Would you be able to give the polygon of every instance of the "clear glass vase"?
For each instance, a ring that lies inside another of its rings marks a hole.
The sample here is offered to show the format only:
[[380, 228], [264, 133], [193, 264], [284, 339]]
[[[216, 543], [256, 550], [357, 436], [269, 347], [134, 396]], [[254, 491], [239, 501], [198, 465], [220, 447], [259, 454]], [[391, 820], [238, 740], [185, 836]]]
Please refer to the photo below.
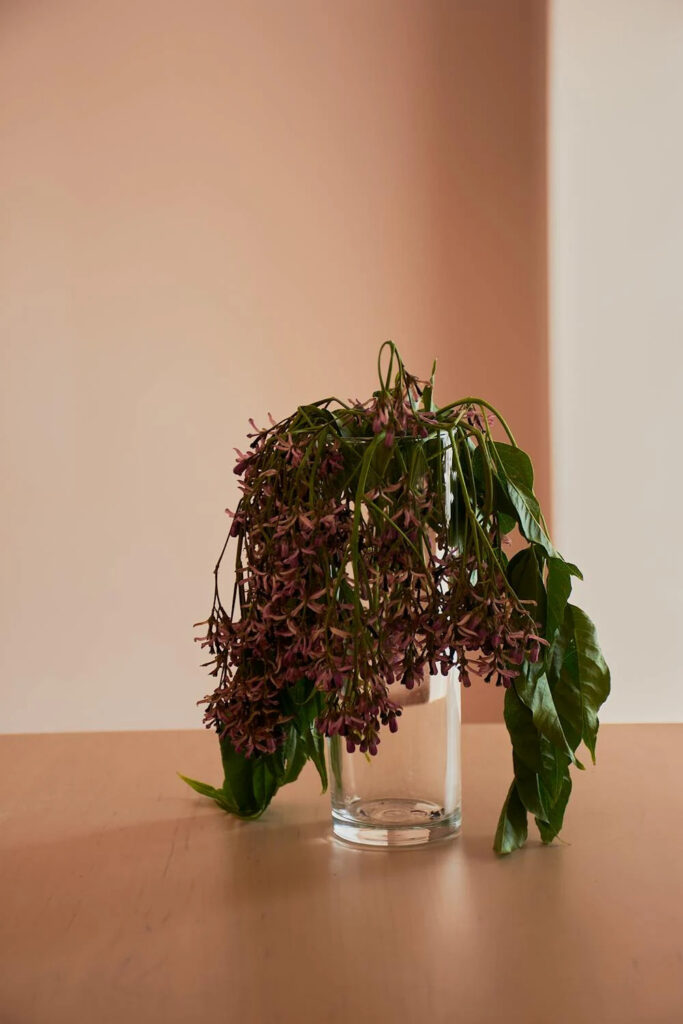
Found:
[[327, 740], [327, 749], [334, 835], [347, 842], [377, 847], [406, 847], [424, 844], [458, 835], [461, 824], [461, 704], [458, 671], [454, 667], [446, 677], [426, 675], [421, 684], [410, 691], [398, 684], [391, 687], [390, 696], [403, 708], [397, 733], [383, 729], [377, 756], [367, 757], [361, 752], [348, 753], [345, 740], [337, 736]]

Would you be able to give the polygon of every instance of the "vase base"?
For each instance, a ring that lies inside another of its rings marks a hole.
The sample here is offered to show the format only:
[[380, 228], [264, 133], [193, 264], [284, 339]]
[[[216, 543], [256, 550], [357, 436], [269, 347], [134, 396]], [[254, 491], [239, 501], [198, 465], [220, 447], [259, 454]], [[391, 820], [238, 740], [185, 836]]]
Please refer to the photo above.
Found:
[[370, 800], [358, 800], [345, 807], [333, 810], [333, 832], [336, 837], [346, 842], [364, 846], [402, 848], [428, 844], [457, 836], [461, 826], [461, 815], [459, 809], [449, 814], [436, 804], [425, 800], [398, 798], [382, 798]]

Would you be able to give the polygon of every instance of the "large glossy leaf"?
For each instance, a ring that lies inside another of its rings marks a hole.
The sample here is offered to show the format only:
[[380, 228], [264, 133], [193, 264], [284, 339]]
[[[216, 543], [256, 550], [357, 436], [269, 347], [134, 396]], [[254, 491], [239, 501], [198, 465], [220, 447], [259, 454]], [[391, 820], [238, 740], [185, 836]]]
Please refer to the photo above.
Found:
[[497, 457], [502, 464], [506, 475], [515, 485], [532, 492], [534, 483], [534, 473], [531, 458], [519, 447], [502, 442], [494, 442], [494, 449]]
[[540, 753], [539, 735], [534, 724], [532, 714], [519, 698], [513, 686], [506, 690], [504, 705], [504, 718], [513, 748], [513, 767], [518, 793], [527, 811], [536, 816], [545, 817], [545, 812], [542, 797], [539, 787]]
[[575, 605], [567, 604], [563, 626], [559, 634], [552, 653], [551, 674], [556, 704], [570, 734], [571, 742], [584, 742], [595, 763], [595, 749], [599, 725], [598, 712], [610, 692], [610, 673], [600, 649], [594, 624], [586, 614]]
[[526, 840], [528, 831], [527, 820], [527, 812], [518, 793], [514, 780], [509, 790], [499, 818], [493, 846], [494, 851], [501, 855], [506, 855], [523, 846]]
[[534, 667], [525, 665], [522, 672], [515, 681], [514, 685], [521, 700], [531, 710], [534, 724], [538, 733], [544, 736], [559, 750], [567, 754], [577, 767], [582, 768], [566, 738], [558, 711], [553, 698], [548, 678], [540, 663]]
[[526, 606], [529, 613], [539, 625], [542, 632], [545, 627], [547, 599], [539, 562], [533, 547], [528, 547], [519, 552], [510, 560], [506, 574], [509, 581], [518, 597], [525, 601], [534, 601], [534, 606]]
[[259, 809], [266, 809], [275, 793], [278, 787], [278, 778], [269, 759], [265, 757], [255, 757], [252, 775], [252, 785], [254, 797]]
[[284, 751], [284, 765], [279, 784], [281, 786], [296, 781], [308, 758], [306, 751], [296, 728], [291, 728], [287, 742]]
[[[506, 488], [502, 485], [496, 472], [496, 465], [491, 463], [492, 481], [492, 506], [498, 517], [501, 535], [511, 532], [517, 524], [517, 514], [508, 496]], [[479, 496], [483, 498], [487, 473], [484, 467], [484, 461], [485, 457], [481, 447], [477, 445], [472, 452], [472, 463]]]
[[544, 736], [540, 738], [541, 755], [541, 767], [539, 775], [539, 787], [544, 813], [534, 816], [543, 843], [550, 843], [559, 833], [562, 827], [565, 811], [572, 787], [569, 757], [550, 743]]
[[[543, 843], [550, 843], [560, 832], [572, 787], [570, 764], [572, 760], [580, 767], [574, 753], [582, 739], [594, 758], [598, 726], [597, 712], [609, 693], [609, 672], [599, 647], [593, 623], [582, 610], [565, 600], [562, 623], [556, 630], [546, 662], [547, 674], [538, 666], [526, 666], [505, 698], [505, 720], [511, 737], [517, 797], [525, 810], [534, 815]], [[550, 565], [548, 569], [566, 580], [578, 572], [575, 567], [563, 562]], [[533, 579], [531, 562], [519, 559], [517, 572], [528, 571], [519, 578]], [[509, 795], [498, 829], [509, 829]], [[549, 592], [548, 601], [548, 618], [560, 613]]]
[[[503, 536], [513, 531], [517, 525], [515, 517], [505, 512], [499, 510], [497, 513], [498, 526], [500, 535]], [[495, 494], [495, 487], [494, 489], [494, 496]]]
[[328, 784], [327, 768], [325, 756], [325, 744], [324, 737], [316, 730], [312, 730], [306, 740], [305, 746], [307, 757], [313, 762], [320, 777], [322, 792], [326, 792]]
[[221, 756], [224, 773], [223, 789], [229, 803], [237, 809], [233, 813], [249, 817], [263, 813], [269, 801], [261, 800], [255, 791], [254, 784], [255, 774], [261, 771], [259, 766], [266, 757], [257, 755], [248, 758], [237, 752], [231, 742], [227, 738], [220, 741]]
[[226, 738], [220, 741], [220, 746], [224, 777], [223, 785], [220, 789], [184, 776], [179, 776], [197, 792], [212, 799], [224, 810], [241, 818], [252, 819], [260, 817], [269, 805], [274, 795], [280, 787], [294, 781], [299, 775], [308, 758], [314, 756], [309, 751], [309, 745], [312, 741], [310, 716], [316, 713], [307, 709], [304, 714], [305, 736], [300, 735], [296, 721], [291, 722], [285, 743], [272, 754], [256, 754], [248, 758], [237, 752], [231, 742]]
[[496, 441], [493, 446], [496, 456], [497, 475], [514, 509], [523, 536], [531, 542], [540, 544], [549, 556], [555, 556], [556, 552], [545, 530], [539, 504], [533, 490], [533, 469], [528, 455], [517, 447]]
[[596, 628], [586, 613], [576, 606], [568, 605], [573, 625], [577, 658], [578, 678], [583, 700], [583, 726], [582, 737], [595, 763], [595, 748], [599, 726], [598, 711], [609, 695], [611, 686], [610, 673], [603, 656], [598, 642]]
[[547, 562], [548, 571], [547, 578], [547, 613], [545, 635], [548, 640], [552, 640], [563, 621], [566, 605], [572, 590], [571, 573], [572, 566], [559, 557], [548, 557]]
[[550, 806], [547, 815], [542, 819], [536, 816], [536, 823], [540, 833], [542, 841], [548, 845], [559, 833], [563, 825], [564, 815], [572, 787], [572, 783], [568, 767], [561, 781], [560, 790], [554, 804]]
[[504, 704], [504, 719], [511, 741], [514, 754], [522, 765], [535, 774], [540, 770], [540, 756], [539, 735], [533, 721], [532, 711], [522, 702], [515, 689], [512, 685], [506, 689]]
[[200, 794], [214, 800], [222, 809], [235, 814], [236, 808], [228, 802], [222, 789], [217, 789], [213, 786], [190, 778], [178, 773], [179, 777], [194, 790]]
[[539, 820], [547, 818], [549, 813], [544, 800], [544, 795], [541, 788], [539, 775], [520, 762], [517, 756], [513, 753], [513, 766], [515, 782], [519, 796], [527, 812]]
[[322, 792], [326, 791], [328, 783], [325, 755], [324, 738], [319, 732], [316, 726], [316, 721], [323, 709], [323, 697], [308, 681], [302, 680], [287, 691], [283, 698], [285, 710], [292, 716], [292, 722], [297, 734], [300, 752], [308, 759], [313, 761], [321, 780]]
[[[540, 736], [539, 741], [540, 758], [539, 775], [539, 787], [544, 805], [549, 810], [553, 808], [560, 797], [564, 778], [568, 774], [570, 759], [567, 753], [558, 750], [546, 737]], [[547, 814], [541, 816], [547, 819]]]
[[518, 696], [512, 686], [506, 692], [504, 710], [505, 720], [513, 747], [513, 761], [515, 780], [518, 794], [526, 810], [535, 817], [539, 829], [543, 823], [542, 836], [547, 836], [554, 827], [558, 833], [569, 792], [567, 788], [570, 759], [567, 753], [559, 750], [545, 737], [537, 732], [531, 712]]
[[565, 607], [564, 620], [553, 641], [547, 661], [548, 665], [548, 675], [555, 704], [562, 723], [564, 732], [571, 747], [576, 750], [582, 741], [583, 723], [583, 713], [581, 693], [578, 683], [578, 670], [571, 612]]

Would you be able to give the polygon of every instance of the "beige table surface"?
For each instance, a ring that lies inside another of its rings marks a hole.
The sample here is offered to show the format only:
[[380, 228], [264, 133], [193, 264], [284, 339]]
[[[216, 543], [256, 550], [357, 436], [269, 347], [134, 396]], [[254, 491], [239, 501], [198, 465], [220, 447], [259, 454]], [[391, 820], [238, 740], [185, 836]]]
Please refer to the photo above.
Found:
[[683, 1022], [683, 726], [611, 726], [601, 730], [598, 765], [578, 777], [565, 828], [566, 845], [543, 848], [534, 837], [523, 851], [500, 861], [490, 851], [497, 814], [508, 783], [510, 753], [502, 725], [471, 725], [464, 728], [464, 831], [460, 839], [413, 851], [357, 851], [330, 840], [327, 798], [318, 796], [317, 776], [307, 770], [297, 784], [283, 791], [262, 821], [244, 824], [231, 819], [185, 787], [174, 775], [175, 769], [206, 780], [218, 780], [216, 738], [204, 731], [0, 737], [0, 1020], [3, 1024], [141, 1022], [432, 1022]]

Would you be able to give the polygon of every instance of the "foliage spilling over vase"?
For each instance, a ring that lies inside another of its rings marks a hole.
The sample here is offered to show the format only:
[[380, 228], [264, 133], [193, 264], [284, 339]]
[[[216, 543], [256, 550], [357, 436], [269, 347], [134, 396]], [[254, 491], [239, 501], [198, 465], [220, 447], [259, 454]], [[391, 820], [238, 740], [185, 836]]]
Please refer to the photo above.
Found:
[[[579, 570], [554, 549], [533, 488], [533, 468], [501, 415], [483, 399], [467, 397], [438, 408], [434, 401], [434, 370], [428, 382], [410, 375], [392, 341], [384, 343], [378, 358], [379, 387], [367, 402], [345, 403], [333, 397], [299, 407], [292, 415], [263, 429], [253, 426], [248, 453], [238, 453], [236, 468], [242, 494], [216, 567], [213, 605], [202, 640], [217, 687], [205, 699], [205, 724], [218, 732], [224, 772], [221, 789], [185, 778], [185, 782], [239, 818], [259, 818], [280, 787], [295, 780], [309, 758], [327, 787], [324, 737], [342, 737], [349, 752], [372, 759], [400, 728], [401, 705], [389, 695], [393, 684], [412, 690], [426, 677], [456, 667], [464, 687], [478, 681], [505, 687], [504, 716], [512, 744], [513, 776], [495, 833], [494, 850], [505, 855], [526, 841], [528, 813], [534, 816], [543, 841], [549, 844], [560, 831], [572, 785], [570, 767], [582, 768], [576, 752], [583, 741], [594, 762], [599, 708], [608, 695], [611, 681], [591, 620], [568, 599]], [[219, 570], [231, 537], [235, 548], [235, 581], [230, 603], [223, 605], [218, 586]]]

